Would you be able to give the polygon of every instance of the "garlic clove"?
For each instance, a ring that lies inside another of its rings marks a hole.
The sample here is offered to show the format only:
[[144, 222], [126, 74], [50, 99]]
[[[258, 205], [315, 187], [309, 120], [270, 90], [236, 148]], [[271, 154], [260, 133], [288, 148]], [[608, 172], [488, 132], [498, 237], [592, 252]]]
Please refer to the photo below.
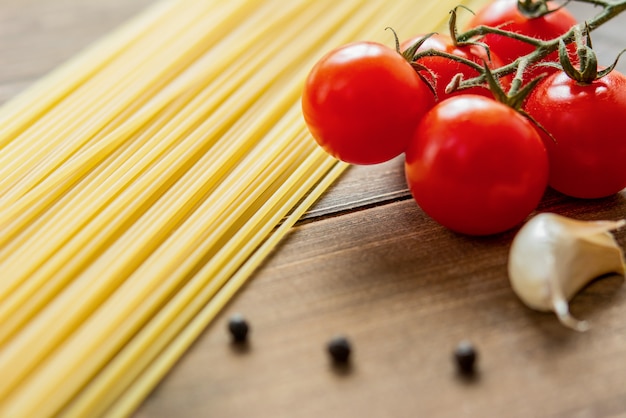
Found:
[[625, 274], [624, 253], [610, 232], [626, 225], [626, 221], [581, 221], [550, 213], [541, 213], [529, 220], [520, 230], [514, 239], [509, 253], [508, 268], [509, 279], [514, 291], [523, 302], [532, 309], [555, 312], [561, 323], [575, 330], [584, 331], [588, 329], [588, 323], [571, 317], [568, 301], [592, 280], [609, 273]]

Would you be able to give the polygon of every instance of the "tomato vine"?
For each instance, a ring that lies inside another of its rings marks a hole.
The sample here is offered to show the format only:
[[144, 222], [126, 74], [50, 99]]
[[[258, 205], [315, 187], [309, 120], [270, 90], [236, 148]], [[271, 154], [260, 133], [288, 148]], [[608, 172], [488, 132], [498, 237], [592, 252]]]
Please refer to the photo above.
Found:
[[620, 54], [609, 68], [600, 68], [591, 44], [591, 32], [626, 9], [626, 0], [573, 0], [602, 7], [601, 11], [585, 22], [579, 23], [564, 7], [569, 1], [558, 3], [546, 0], [495, 0], [477, 12], [464, 32], [457, 30], [457, 14], [464, 5], [451, 10], [449, 22], [450, 35], [420, 34], [401, 42], [394, 31], [395, 50], [385, 45], [364, 41], [351, 43], [331, 51], [314, 66], [306, 80], [302, 98], [304, 120], [316, 141], [331, 155], [351, 164], [377, 164], [404, 153], [407, 183], [416, 202], [432, 218], [452, 230], [470, 235], [484, 235], [502, 232], [518, 225], [535, 209], [548, 186], [567, 195], [582, 198], [597, 198], [619, 192], [626, 187], [626, 173], [621, 168], [626, 155], [621, 122], [626, 114], [626, 99], [623, 95], [626, 77], [614, 69]]
[[[450, 28], [457, 42], [462, 43], [478, 42], [483, 37], [489, 34], [495, 34], [511, 38], [534, 46], [534, 51], [529, 54], [520, 57], [508, 64], [494, 70], [493, 75], [498, 78], [509, 74], [515, 74], [510, 90], [513, 94], [520, 89], [523, 82], [522, 75], [528, 66], [540, 61], [559, 49], [562, 44], [567, 45], [576, 42], [580, 42], [581, 34], [588, 34], [626, 10], [626, 0], [615, 1], [607, 0], [570, 0], [600, 6], [602, 10], [590, 19], [573, 26], [561, 36], [548, 40], [544, 40], [499, 28], [482, 25], [468, 30], [462, 33], [458, 33], [456, 27]], [[556, 12], [548, 9], [547, 0], [518, 0], [518, 10], [527, 16], [538, 17]], [[455, 88], [462, 89], [474, 87], [478, 84], [485, 83], [487, 77], [484, 71], [480, 75], [473, 78], [457, 81]], [[456, 9], [451, 11], [451, 22], [456, 21]], [[584, 45], [578, 44], [577, 49], [583, 49]], [[610, 68], [614, 68], [615, 62]]]

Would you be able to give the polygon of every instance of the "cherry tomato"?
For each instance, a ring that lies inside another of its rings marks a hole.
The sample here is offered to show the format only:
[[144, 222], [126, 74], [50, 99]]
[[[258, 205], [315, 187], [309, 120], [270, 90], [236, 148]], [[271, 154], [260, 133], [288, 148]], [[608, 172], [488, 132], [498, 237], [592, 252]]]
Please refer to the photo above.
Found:
[[356, 164], [374, 164], [390, 160], [404, 151], [420, 119], [434, 103], [433, 95], [408, 62], [396, 51], [381, 44], [370, 42], [356, 42], [331, 51], [316, 64], [307, 78], [302, 97], [302, 108], [305, 121], [314, 138], [328, 153], [345, 162]]
[[525, 110], [535, 118], [555, 139], [550, 139], [545, 133], [540, 132], [546, 145], [550, 162], [550, 174], [549, 183], [551, 187], [567, 195], [580, 198], [597, 198], [615, 194], [626, 187], [626, 139], [625, 135], [626, 101], [626, 76], [614, 70], [606, 76], [589, 84], [582, 84], [575, 81], [562, 72], [558, 72], [541, 81], [531, 93], [525, 104]]
[[[478, 71], [465, 64], [440, 56], [427, 56], [419, 59], [418, 63], [429, 69], [436, 77], [433, 84], [439, 101], [459, 94], [476, 94], [491, 98], [494, 97], [487, 87], [475, 87], [468, 89], [460, 90], [450, 93], [445, 92], [446, 88], [456, 74], [461, 73], [465, 80], [479, 75]], [[503, 65], [502, 60], [494, 53], [487, 54], [486, 49], [478, 45], [462, 46], [455, 46], [450, 36], [442, 34], [435, 34], [426, 39], [417, 52], [421, 52], [431, 49], [444, 52], [464, 58], [483, 66], [486, 61], [490, 68], [494, 69]], [[424, 36], [420, 35], [404, 41], [399, 48], [404, 51]], [[511, 77], [501, 79], [504, 89], [509, 86]], [[433, 81], [431, 75], [422, 70], [421, 74], [425, 76], [429, 81]]]
[[423, 118], [406, 152], [405, 173], [410, 190], [415, 200], [425, 213], [444, 226], [454, 231], [472, 235], [487, 235], [501, 232], [512, 228], [524, 220], [537, 206], [547, 186], [548, 172], [548, 159], [544, 145], [534, 126], [525, 118], [509, 107], [493, 100], [478, 95], [463, 95], [454, 97], [439, 103]]
[[[468, 28], [475, 27], [481, 25], [495, 27], [529, 36], [537, 39], [548, 40], [558, 37], [570, 30], [572, 26], [576, 25], [577, 21], [573, 15], [563, 8], [541, 17], [535, 18], [529, 18], [521, 14], [517, 6], [517, 0], [495, 0], [484, 7], [469, 21]], [[518, 58], [534, 51], [534, 46], [502, 35], [489, 34], [480, 40], [489, 46], [490, 50], [499, 56], [505, 64], [509, 64]], [[550, 67], [536, 66], [529, 68], [523, 79], [528, 81], [543, 73], [550, 73], [557, 70]], [[558, 51], [547, 56], [543, 61], [558, 61]], [[569, 45], [570, 59], [576, 61], [575, 46]], [[548, 1], [549, 9], [554, 10], [558, 5]]]

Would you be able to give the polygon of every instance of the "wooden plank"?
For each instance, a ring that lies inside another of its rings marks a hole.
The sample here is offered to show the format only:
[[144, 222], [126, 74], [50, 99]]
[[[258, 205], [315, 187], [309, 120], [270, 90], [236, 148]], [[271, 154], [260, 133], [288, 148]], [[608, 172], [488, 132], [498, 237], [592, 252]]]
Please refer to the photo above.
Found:
[[[618, 416], [626, 411], [626, 363], [618, 360], [626, 355], [626, 290], [621, 277], [612, 276], [591, 285], [572, 303], [573, 314], [591, 321], [594, 329], [581, 335], [562, 327], [553, 315], [533, 312], [521, 304], [509, 288], [506, 273], [507, 250], [514, 232], [480, 239], [453, 234], [430, 221], [412, 201], [403, 201], [299, 226], [217, 321], [213, 324], [140, 409], [137, 417], [200, 416], [256, 417], [377, 416], [477, 416]], [[585, 219], [613, 218], [626, 212], [626, 193], [616, 198], [574, 206], [555, 200], [554, 208]], [[472, 339], [480, 352], [478, 380], [465, 381], [455, 374], [450, 351], [461, 339]], [[354, 343], [355, 353], [352, 371], [332, 370], [323, 346], [336, 333], [346, 333]], [[243, 352], [230, 345], [225, 325], [228, 317], [237, 311], [248, 317], [252, 327], [250, 350]], [[617, 234], [622, 246], [626, 241], [624, 230]]]
[[328, 216], [335, 216], [339, 214], [385, 204], [392, 202], [411, 198], [406, 182], [403, 169], [404, 157], [400, 156], [388, 162], [370, 166], [350, 166], [343, 175], [340, 181], [334, 184], [322, 197], [315, 206], [303, 216], [301, 220], [308, 220]]

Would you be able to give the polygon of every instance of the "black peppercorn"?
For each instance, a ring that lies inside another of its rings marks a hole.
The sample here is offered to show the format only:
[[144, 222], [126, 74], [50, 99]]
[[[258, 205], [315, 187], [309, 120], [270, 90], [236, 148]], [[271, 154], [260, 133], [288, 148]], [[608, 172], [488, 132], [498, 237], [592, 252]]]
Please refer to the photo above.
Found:
[[336, 336], [327, 343], [327, 349], [331, 357], [335, 363], [347, 363], [349, 359], [352, 350], [351, 345], [349, 341], [346, 337], [342, 336]]
[[477, 358], [477, 353], [475, 348], [470, 342], [466, 341], [461, 341], [457, 346], [454, 352], [454, 358], [459, 372], [464, 375], [470, 375], [474, 374], [475, 370], [475, 365]]
[[242, 342], [246, 341], [249, 330], [249, 326], [247, 322], [243, 316], [239, 314], [234, 314], [229, 320], [228, 324], [228, 328], [235, 342]]

